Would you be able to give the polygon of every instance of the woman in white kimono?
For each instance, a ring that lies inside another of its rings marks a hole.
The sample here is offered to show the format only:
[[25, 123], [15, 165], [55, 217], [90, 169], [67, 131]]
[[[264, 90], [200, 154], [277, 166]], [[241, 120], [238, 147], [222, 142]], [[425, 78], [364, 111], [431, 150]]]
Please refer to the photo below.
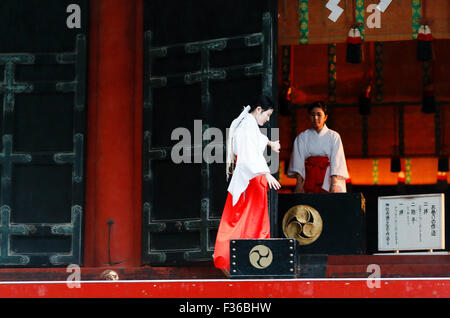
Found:
[[346, 192], [346, 185], [345, 180], [349, 178], [342, 141], [338, 133], [328, 128], [325, 123], [328, 117], [326, 104], [320, 102], [316, 102], [308, 107], [312, 128], [304, 131], [297, 136], [293, 145], [293, 150], [288, 170], [288, 176], [298, 178], [294, 192], [301, 193], [309, 193]]
[[217, 235], [213, 257], [215, 266], [228, 275], [230, 266], [229, 259], [229, 239], [270, 238], [267, 192], [269, 188], [278, 190], [281, 186], [271, 174], [263, 154], [268, 145], [274, 151], [279, 153], [280, 147], [279, 141], [270, 141], [258, 128], [268, 122], [273, 111], [273, 103], [267, 96], [263, 96], [259, 101], [252, 106], [246, 106], [239, 116], [233, 121], [229, 130], [227, 142], [227, 157], [226, 168], [227, 178], [233, 174], [228, 188], [228, 194]]

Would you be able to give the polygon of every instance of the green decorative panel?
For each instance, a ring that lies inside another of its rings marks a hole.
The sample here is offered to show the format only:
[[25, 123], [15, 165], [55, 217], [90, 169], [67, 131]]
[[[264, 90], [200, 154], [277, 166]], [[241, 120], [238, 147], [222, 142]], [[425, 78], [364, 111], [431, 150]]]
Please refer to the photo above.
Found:
[[378, 184], [379, 180], [379, 171], [378, 160], [380, 159], [373, 159], [372, 164], [372, 174], [373, 184], [376, 185]]
[[299, 44], [308, 44], [309, 40], [309, 19], [308, 4], [308, 0], [299, 0], [298, 18], [299, 28], [299, 33], [300, 35], [299, 40]]
[[422, 15], [421, 10], [421, 0], [412, 0], [412, 39], [417, 39], [418, 33], [419, 27], [420, 29]]
[[405, 158], [405, 184], [411, 184], [412, 173], [411, 168], [411, 159], [409, 158]]
[[358, 25], [359, 23], [359, 28], [361, 36], [361, 40], [364, 41], [365, 37], [365, 22], [364, 18], [365, 12], [364, 4], [364, 0], [356, 0], [355, 7], [355, 21]]

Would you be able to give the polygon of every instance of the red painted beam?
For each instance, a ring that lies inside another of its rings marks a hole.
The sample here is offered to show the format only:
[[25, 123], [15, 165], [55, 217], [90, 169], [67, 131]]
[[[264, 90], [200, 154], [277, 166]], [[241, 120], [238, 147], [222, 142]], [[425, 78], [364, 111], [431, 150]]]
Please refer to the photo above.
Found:
[[132, 281], [80, 282], [80, 287], [69, 288], [66, 282], [16, 282], [12, 283], [4, 282], [0, 283], [0, 297], [5, 298], [144, 298], [446, 298], [450, 297], [450, 278], [425, 279], [383, 279], [379, 281], [379, 289], [373, 280], [359, 279], [285, 280], [196, 280], [174, 281]]
[[[87, 158], [84, 265], [89, 266], [104, 266], [110, 263], [120, 263], [121, 267], [141, 265], [141, 200], [142, 92], [142, 44], [143, 40], [142, 15], [142, 0], [133, 1], [125, 0], [91, 0], [90, 5], [89, 65], [89, 76]], [[108, 239], [108, 220], [113, 220], [110, 245]]]

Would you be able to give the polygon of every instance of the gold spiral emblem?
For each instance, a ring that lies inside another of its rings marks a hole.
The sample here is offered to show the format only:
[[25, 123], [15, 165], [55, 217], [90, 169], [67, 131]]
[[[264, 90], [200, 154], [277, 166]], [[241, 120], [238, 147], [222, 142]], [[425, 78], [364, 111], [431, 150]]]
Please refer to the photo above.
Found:
[[285, 237], [290, 238], [294, 238], [302, 245], [309, 245], [318, 239], [322, 233], [323, 225], [322, 219], [318, 211], [310, 206], [306, 205], [296, 205], [287, 211], [283, 218], [282, 227]]
[[253, 247], [249, 253], [249, 259], [252, 266], [258, 269], [262, 269], [266, 268], [271, 265], [273, 259], [273, 255], [271, 250], [270, 249], [270, 248], [264, 245], [257, 245]]

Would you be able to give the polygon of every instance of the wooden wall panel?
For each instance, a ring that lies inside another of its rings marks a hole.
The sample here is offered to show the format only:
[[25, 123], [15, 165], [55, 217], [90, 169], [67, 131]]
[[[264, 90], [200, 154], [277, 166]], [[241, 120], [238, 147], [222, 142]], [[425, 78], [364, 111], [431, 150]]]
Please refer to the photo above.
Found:
[[340, 135], [343, 143], [345, 155], [348, 157], [362, 157], [362, 146], [363, 142], [362, 137], [362, 118], [357, 107], [346, 107], [344, 108], [336, 108], [331, 110], [331, 113], [328, 119], [330, 123], [329, 128], [337, 131]]
[[396, 113], [397, 111], [397, 106], [380, 106], [371, 108], [371, 113], [368, 117], [368, 153], [370, 157], [387, 156], [391, 155], [396, 147], [398, 147], [398, 126]]
[[421, 106], [409, 106], [404, 108], [405, 146], [405, 155], [434, 155], [435, 151], [435, 135], [434, 114], [424, 114], [421, 110]]
[[320, 44], [322, 45], [307, 45], [309, 46], [298, 45], [293, 48], [293, 59], [292, 63], [293, 79], [293, 84], [292, 101], [296, 104], [310, 103], [317, 100], [323, 100], [328, 95], [328, 46]]
[[432, 45], [433, 45], [434, 58], [433, 67], [434, 80], [435, 84], [436, 98], [450, 100], [450, 40], [435, 40]]
[[445, 104], [441, 105], [441, 119], [440, 123], [441, 127], [441, 149], [444, 155], [450, 155], [450, 103], [447, 104]]
[[384, 84], [383, 86], [384, 100], [395, 101], [420, 101], [422, 97], [422, 79], [423, 71], [421, 62], [417, 61], [416, 54], [416, 41], [402, 41], [400, 42], [387, 42], [383, 43], [383, 74]]
[[363, 58], [368, 63], [354, 64], [346, 62], [346, 44], [344, 43], [336, 44], [336, 103], [355, 103], [359, 95], [368, 83], [370, 64], [368, 60], [370, 46], [367, 44], [362, 44]]

